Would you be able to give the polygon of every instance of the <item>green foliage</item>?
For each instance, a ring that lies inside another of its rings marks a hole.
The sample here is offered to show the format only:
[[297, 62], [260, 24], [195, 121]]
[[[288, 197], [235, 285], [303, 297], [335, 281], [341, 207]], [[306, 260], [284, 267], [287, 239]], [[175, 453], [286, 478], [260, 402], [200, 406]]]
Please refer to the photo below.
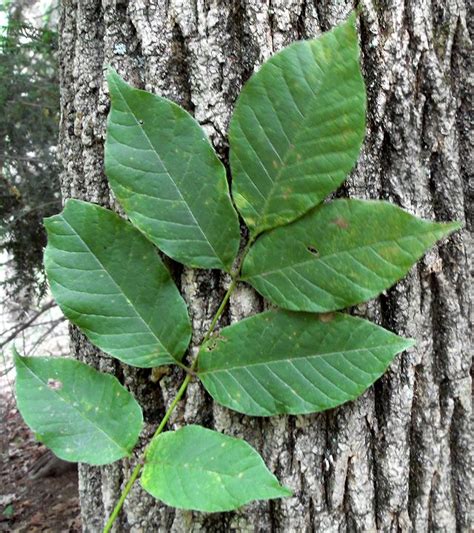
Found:
[[258, 453], [247, 443], [241, 439], [230, 437], [196, 425], [189, 425], [177, 431], [162, 433], [153, 439], [147, 452], [141, 482], [145, 490], [168, 505], [179, 508], [211, 512], [219, 512], [232, 510], [246, 504], [251, 500], [277, 498], [291, 495], [291, 491], [281, 486], [265, 465]]
[[110, 185], [131, 221], [154, 243], [165, 253], [174, 259], [192, 267], [205, 268], [217, 268], [229, 271], [237, 253], [240, 239], [238, 219], [231, 202], [223, 164], [219, 160], [201, 127], [184, 109], [164, 98], [132, 88], [111, 70], [108, 77], [112, 106], [109, 114], [105, 152], [105, 166]]
[[321, 205], [305, 216], [289, 225], [275, 229], [262, 236], [253, 246], [245, 260], [242, 271], [242, 279], [247, 281], [272, 303], [284, 308], [298, 311], [327, 312], [345, 308], [368, 300], [378, 295], [404, 276], [418, 259], [439, 239], [460, 227], [457, 223], [444, 224], [419, 219], [396, 206], [387, 202], [350, 199], [340, 199]]
[[229, 130], [230, 156], [233, 179], [232, 193], [237, 207], [253, 235], [290, 222], [314, 207], [341, 184], [355, 163], [364, 137], [366, 101], [364, 83], [359, 66], [359, 52], [354, 14], [346, 22], [318, 39], [295, 43], [273, 57], [251, 78], [239, 96]]
[[22, 357], [15, 355], [15, 362], [17, 374], [16, 390], [18, 406], [26, 422], [36, 434], [37, 438], [47, 446], [59, 457], [68, 461], [78, 461], [96, 465], [108, 464], [129, 455], [136, 443], [143, 424], [141, 408], [133, 397], [113, 376], [100, 373], [87, 365], [75, 360], [62, 358]]
[[189, 343], [191, 330], [185, 303], [152, 244], [134, 227], [114, 213], [98, 206], [75, 200], [68, 200], [62, 213], [45, 220], [48, 236], [48, 246], [45, 252], [45, 265], [52, 293], [65, 315], [85, 333], [91, 341], [105, 352], [130, 365], [141, 367], [152, 367], [172, 363], [181, 359]]
[[13, 263], [7, 288], [14, 298], [21, 289], [23, 296], [26, 289], [30, 289], [31, 295], [42, 288], [42, 255], [46, 240], [42, 219], [59, 211], [61, 207], [59, 179], [59, 166], [56, 154], [56, 141], [59, 122], [59, 89], [56, 59], [57, 35], [47, 26], [35, 28], [24, 21], [21, 11], [21, 3], [15, 3], [8, 7], [3, 6], [7, 20], [6, 27], [0, 29], [0, 151], [0, 250], [6, 250], [12, 257]]
[[5, 518], [10, 519], [14, 517], [15, 512], [14, 508], [12, 504], [10, 504], [6, 506], [3, 511], [2, 514]]
[[319, 315], [281, 311], [269, 311], [244, 320], [221, 330], [217, 339], [212, 339], [202, 346], [199, 362], [199, 376], [206, 389], [217, 402], [227, 407], [251, 416], [269, 416], [279, 414], [303, 414], [326, 410], [358, 397], [377, 379], [383, 374], [395, 355], [413, 345], [412, 341], [397, 336], [365, 320], [345, 314]]
[[[218, 403], [243, 413], [260, 416], [320, 412], [356, 398], [384, 372], [396, 354], [410, 347], [413, 343], [367, 321], [344, 314], [314, 314], [368, 300], [395, 283], [434, 242], [460, 226], [423, 221], [387, 203], [356, 200], [337, 200], [317, 206], [340, 183], [354, 165], [364, 132], [365, 92], [359, 66], [354, 17], [319, 39], [290, 46], [265, 64], [244, 87], [232, 120], [230, 142], [234, 200], [251, 233], [241, 257], [234, 261], [238, 245], [237, 219], [231, 203], [223, 168], [200, 127], [186, 112], [167, 100], [130, 87], [114, 72], [108, 73], [112, 104], [107, 133], [105, 166], [113, 189], [134, 226], [103, 208], [70, 200], [61, 214], [47, 221], [49, 240], [45, 263], [52, 290], [63, 312], [101, 349], [134, 367], [178, 363], [189, 343], [189, 322], [182, 299], [150, 242], [171, 257], [187, 265], [222, 269], [230, 273], [232, 282], [190, 367], [184, 380], [145, 453], [142, 484], [147, 491], [171, 506], [204, 511], [232, 510], [252, 500], [288, 496], [250, 445], [195, 425], [163, 434], [166, 424], [190, 381], [197, 377]], [[237, 282], [247, 280], [275, 304], [297, 311], [276, 310], [260, 314], [213, 333]], [[143, 464], [138, 462], [104, 531], [109, 531]], [[38, 392], [26, 390], [19, 406], [28, 422], [31, 413], [23, 408]], [[52, 369], [41, 376], [66, 382], [62, 372]], [[115, 417], [133, 436], [126, 416]], [[107, 425], [106, 413], [99, 423]]]

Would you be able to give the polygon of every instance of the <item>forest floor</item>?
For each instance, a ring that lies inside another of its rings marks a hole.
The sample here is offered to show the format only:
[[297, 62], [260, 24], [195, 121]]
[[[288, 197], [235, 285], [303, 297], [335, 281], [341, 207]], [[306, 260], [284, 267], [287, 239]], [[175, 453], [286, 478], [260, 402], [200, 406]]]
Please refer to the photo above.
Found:
[[48, 458], [49, 453], [46, 448], [36, 441], [32, 433], [24, 424], [17, 410], [13, 396], [2, 391], [0, 395], [1, 422], [0, 427], [0, 532], [36, 533], [41, 532], [64, 532], [77, 533], [81, 531], [76, 466], [71, 463], [57, 463], [54, 459]]
[[[21, 320], [17, 319], [18, 311], [11, 302], [9, 306], [0, 304], [0, 532], [26, 532], [30, 533], [45, 532], [59, 533], [66, 532], [75, 533], [81, 530], [78, 496], [77, 469], [75, 465], [58, 460], [41, 444], [35, 440], [34, 435], [24, 423], [17, 409], [14, 394], [15, 371], [12, 359], [12, 347], [15, 346], [21, 354], [32, 356], [39, 355], [66, 355], [68, 351], [68, 333], [67, 326], [57, 306], [39, 314], [35, 308]], [[30, 325], [28, 319], [38, 313], [38, 319]], [[5, 297], [0, 283], [0, 302], [4, 301]], [[0, 282], [3, 274], [0, 270]]]

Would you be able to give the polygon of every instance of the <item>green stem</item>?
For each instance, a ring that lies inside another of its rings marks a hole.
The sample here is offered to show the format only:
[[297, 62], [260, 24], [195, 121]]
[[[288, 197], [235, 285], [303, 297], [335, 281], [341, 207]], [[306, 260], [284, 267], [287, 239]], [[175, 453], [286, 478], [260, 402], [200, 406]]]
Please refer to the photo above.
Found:
[[143, 466], [143, 462], [139, 462], [135, 467], [124, 489], [123, 490], [119, 499], [104, 528], [103, 533], [109, 533], [114, 523], [120, 512], [124, 502], [130, 491], [134, 483], [138, 477], [140, 473]]
[[[141, 460], [135, 467], [130, 478], [125, 486], [117, 503], [104, 528], [103, 533], [108, 533], [111, 529], [122, 508], [124, 502], [134, 483], [137, 479], [140, 473], [144, 463], [143, 462], [146, 455], [146, 448]], [[153, 439], [162, 432], [165, 426], [176, 406], [182, 397], [188, 385], [192, 378], [192, 374], [188, 374], [181, 385], [173, 401], [170, 405], [153, 436]]]
[[[231, 274], [232, 280], [230, 285], [226, 292], [222, 301], [214, 316], [201, 344], [201, 345], [208, 341], [225, 309], [228, 302], [237, 285], [242, 263], [255, 239], [251, 238], [244, 249], [239, 261], [235, 269]], [[137, 479], [143, 466], [147, 448], [146, 447], [141, 460], [135, 467], [131, 476], [121, 494], [117, 503], [104, 528], [103, 533], [109, 533], [114, 523], [120, 512], [124, 502], [134, 483]], [[193, 373], [188, 373], [185, 378], [154, 434], [152, 440], [160, 434], [161, 434], [175, 408], [183, 396], [193, 376]], [[185, 368], [187, 371], [196, 369], [198, 361], [197, 355], [190, 368]]]
[[157, 437], [163, 430], [165, 426], [176, 406], [181, 399], [188, 385], [192, 378], [192, 374], [187, 374], [176, 395], [165, 414], [153, 436], [153, 438]]
[[[225, 308], [227, 303], [235, 288], [237, 284], [237, 277], [233, 277], [230, 285], [212, 321], [206, 334], [203, 339], [202, 344], [208, 341], [215, 328], [215, 327]], [[197, 363], [198, 357], [196, 357], [191, 368], [191, 370], [195, 368]]]

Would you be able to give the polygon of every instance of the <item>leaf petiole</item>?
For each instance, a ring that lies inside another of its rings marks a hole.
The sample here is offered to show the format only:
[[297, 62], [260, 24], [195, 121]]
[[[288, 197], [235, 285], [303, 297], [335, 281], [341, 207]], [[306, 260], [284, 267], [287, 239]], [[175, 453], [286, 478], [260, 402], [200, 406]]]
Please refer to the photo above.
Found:
[[[225, 309], [228, 302], [237, 285], [242, 264], [249, 250], [255, 239], [251, 238], [246, 245], [235, 269], [231, 275], [232, 280], [218, 308], [202, 341], [201, 345], [208, 341]], [[198, 354], [190, 367], [180, 364], [179, 366], [185, 370], [187, 374], [177, 393], [156, 430], [150, 442], [162, 433], [168, 421], [177, 405], [182, 398], [191, 380], [194, 377], [198, 362]], [[119, 499], [104, 528], [103, 533], [109, 533], [121, 510], [125, 500], [129, 493], [133, 485], [138, 478], [144, 464], [149, 444], [148, 444], [143, 453], [141, 460], [135, 467], [130, 477], [121, 494]]]
[[134, 483], [137, 479], [140, 473], [143, 466], [143, 462], [141, 460], [134, 468], [130, 477], [126, 485], [121, 494], [119, 499], [104, 528], [104, 533], [106, 533], [110, 531], [114, 523], [120, 512], [124, 502], [130, 491]]

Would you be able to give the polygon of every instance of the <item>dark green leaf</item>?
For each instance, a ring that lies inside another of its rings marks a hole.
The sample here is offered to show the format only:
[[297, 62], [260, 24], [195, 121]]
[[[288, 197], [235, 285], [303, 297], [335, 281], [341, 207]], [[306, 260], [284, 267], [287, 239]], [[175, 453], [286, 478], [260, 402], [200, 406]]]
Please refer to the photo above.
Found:
[[351, 15], [345, 23], [316, 39], [293, 44], [271, 58], [249, 81], [240, 94], [230, 126], [230, 157], [233, 179], [232, 192], [237, 207], [254, 235], [277, 226], [283, 225], [295, 219], [316, 205], [341, 184], [356, 162], [364, 135], [366, 98], [364, 84], [359, 65], [359, 53], [355, 21], [355, 15]]
[[412, 341], [401, 338], [367, 321], [344, 314], [320, 315], [282, 311], [269, 311], [244, 320], [220, 331], [218, 338], [209, 340], [201, 350], [199, 361], [199, 376], [206, 389], [218, 403], [245, 414], [255, 416], [269, 416], [279, 414], [302, 414], [326, 410], [356, 398], [384, 373], [396, 354], [413, 345]]
[[48, 245], [45, 252], [45, 265], [52, 293], [65, 315], [84, 332], [91, 341], [105, 352], [131, 365], [142, 367], [152, 367], [175, 362], [181, 359], [189, 343], [191, 330], [186, 306], [167, 270], [158, 256], [154, 247], [137, 229], [114, 213], [95, 205], [75, 200], [68, 200], [63, 212], [46, 220], [45, 224], [48, 234]]
[[112, 188], [133, 224], [165, 253], [174, 259], [192, 267], [230, 269], [238, 250], [240, 236], [238, 219], [231, 203], [224, 167], [218, 159], [204, 132], [196, 121], [183, 109], [167, 99], [130, 87], [112, 69], [108, 76], [112, 105], [108, 120], [105, 154], [105, 168]]
[[405, 276], [414, 263], [439, 239], [460, 227], [458, 223], [438, 223], [419, 219], [396, 206], [387, 202], [346, 199], [337, 200], [321, 206], [290, 225], [276, 229], [261, 237], [252, 248], [244, 263], [242, 277], [273, 303], [286, 309], [319, 312], [325, 312], [344, 308], [373, 298]]
[[15, 512], [14, 508], [12, 504], [8, 504], [4, 509], [2, 513], [3, 516], [9, 520], [10, 519], [14, 516]]
[[196, 425], [189, 425], [175, 432], [166, 432], [153, 439], [148, 451], [141, 481], [145, 490], [168, 505], [179, 508], [207, 512], [219, 512], [233, 510], [251, 501], [291, 496], [291, 491], [281, 486], [275, 477], [268, 470], [259, 454], [245, 441], [218, 433]]
[[34, 357], [21, 357], [16, 353], [15, 362], [17, 375], [16, 390], [18, 407], [26, 423], [36, 434], [37, 438], [47, 446], [59, 457], [67, 461], [80, 462], [96, 465], [108, 464], [130, 454], [138, 439], [143, 423], [141, 408], [130, 393], [111, 375], [103, 374], [84, 364], [71, 359]]

